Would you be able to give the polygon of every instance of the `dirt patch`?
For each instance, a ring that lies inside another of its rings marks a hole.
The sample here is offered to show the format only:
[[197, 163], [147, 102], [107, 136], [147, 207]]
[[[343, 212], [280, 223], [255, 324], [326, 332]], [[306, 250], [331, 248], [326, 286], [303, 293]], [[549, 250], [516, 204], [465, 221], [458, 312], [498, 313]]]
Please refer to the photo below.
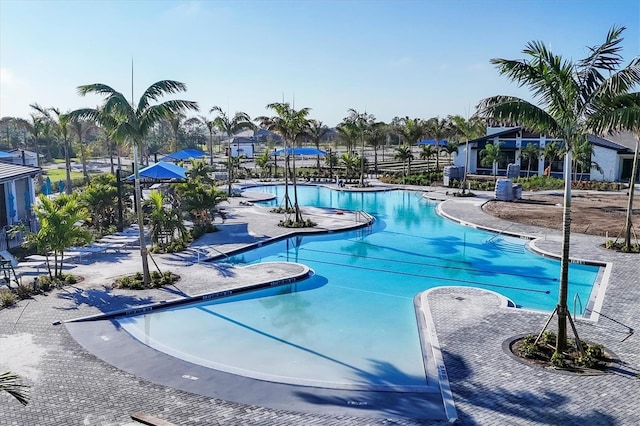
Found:
[[[623, 193], [611, 193], [593, 194], [585, 194], [573, 195], [571, 203], [571, 231], [579, 233], [601, 236], [608, 236], [613, 239], [623, 235], [628, 197]], [[562, 226], [563, 197], [560, 192], [556, 195], [540, 194], [526, 195], [520, 200], [512, 202], [498, 201], [489, 201], [483, 207], [484, 211], [494, 216], [507, 220], [519, 223], [536, 225], [560, 230]], [[633, 211], [632, 220], [640, 214], [640, 209], [634, 207]]]

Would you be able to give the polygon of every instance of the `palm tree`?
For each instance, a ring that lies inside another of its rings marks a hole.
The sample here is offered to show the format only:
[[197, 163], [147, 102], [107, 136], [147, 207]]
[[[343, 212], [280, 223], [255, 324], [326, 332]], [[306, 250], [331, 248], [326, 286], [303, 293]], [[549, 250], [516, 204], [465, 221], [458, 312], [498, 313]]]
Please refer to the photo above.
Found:
[[[273, 111], [278, 115], [271, 117], [262, 116], [255, 119], [260, 121], [263, 127], [280, 135], [283, 140], [285, 152], [285, 210], [288, 210], [290, 203], [288, 196], [288, 162], [289, 152], [295, 153], [295, 148], [297, 142], [306, 137], [308, 131], [309, 123], [307, 117], [311, 108], [303, 108], [296, 110], [287, 103], [272, 103], [267, 105], [266, 108]], [[292, 181], [294, 192], [295, 225], [300, 225], [304, 224], [298, 203], [295, 164], [295, 154], [293, 156], [293, 172]], [[288, 149], [288, 144], [291, 144], [292, 148]]]
[[[79, 201], [76, 194], [62, 194], [53, 200], [41, 194], [39, 198], [39, 203], [34, 204], [34, 210], [39, 219], [41, 227], [38, 232], [27, 236], [27, 245], [35, 246], [37, 250], [46, 256], [48, 271], [51, 278], [61, 278], [63, 272], [64, 250], [72, 246], [85, 244], [91, 240], [91, 234], [84, 228], [78, 225], [79, 222], [87, 221], [89, 217], [87, 210]], [[49, 260], [49, 255], [53, 253], [53, 273]]]
[[429, 145], [423, 145], [419, 154], [420, 159], [423, 160], [428, 160], [433, 156], [436, 154], [434, 149], [433, 146]]
[[85, 120], [81, 120], [71, 114], [72, 117], [70, 121], [71, 128], [78, 140], [78, 144], [80, 148], [82, 166], [83, 170], [83, 176], [86, 182], [88, 179], [87, 167], [86, 162], [87, 157], [85, 144], [83, 142], [83, 138], [91, 129], [96, 128], [94, 124]]
[[179, 140], [180, 138], [183, 123], [187, 116], [182, 112], [178, 111], [178, 112], [171, 114], [167, 119], [171, 129], [173, 135], [172, 152], [178, 151], [180, 144]]
[[228, 166], [228, 196], [232, 196], [233, 168], [231, 146], [231, 139], [234, 134], [242, 130], [249, 129], [253, 130], [257, 127], [251, 122], [249, 115], [243, 112], [237, 112], [232, 119], [219, 106], [215, 106], [211, 108], [210, 112], [217, 113], [217, 117], [213, 120], [214, 126], [227, 135], [228, 141], [227, 166]]
[[146, 245], [144, 239], [144, 219], [141, 206], [142, 194], [140, 185], [139, 166], [139, 149], [145, 138], [160, 121], [168, 118], [172, 115], [185, 110], [198, 110], [197, 102], [182, 100], [168, 100], [156, 105], [150, 104], [165, 95], [186, 91], [186, 85], [180, 82], [169, 80], [161, 80], [148, 87], [140, 98], [136, 106], [129, 102], [123, 94], [106, 85], [100, 83], [80, 86], [78, 87], [79, 94], [83, 96], [89, 93], [94, 93], [107, 96], [101, 109], [93, 109], [75, 110], [74, 116], [96, 121], [112, 129], [117, 140], [128, 140], [132, 145], [134, 156], [134, 177], [135, 197], [140, 239], [140, 250], [142, 261], [144, 286], [149, 286], [150, 280]]
[[207, 119], [207, 117], [200, 115], [199, 117], [202, 123], [206, 126], [209, 133], [208, 144], [207, 143], [210, 160], [210, 164], [213, 164], [213, 137], [216, 127], [214, 121]]
[[365, 155], [365, 142], [370, 131], [371, 124], [375, 121], [375, 117], [373, 115], [365, 113], [360, 113], [352, 108], [348, 110], [349, 116], [344, 120], [351, 122], [355, 126], [356, 136], [360, 139], [361, 143], [360, 168], [360, 180], [359, 184], [362, 188], [364, 185]]
[[406, 161], [409, 163], [409, 174], [410, 172], [410, 166], [411, 160], [413, 156], [411, 149], [408, 145], [402, 145], [396, 149], [396, 153], [394, 159], [402, 161], [403, 165], [403, 183], [405, 183], [405, 178], [407, 174], [405, 168]]
[[520, 155], [522, 159], [527, 160], [527, 178], [530, 178], [531, 164], [533, 161], [537, 160], [540, 154], [540, 149], [538, 145], [531, 143], [529, 143], [521, 150]]
[[[638, 164], [638, 158], [640, 150], [640, 92], [635, 92], [608, 99], [604, 99], [600, 104], [596, 104], [594, 110], [589, 118], [588, 124], [597, 134], [616, 132], [624, 130], [635, 132], [636, 138], [635, 148], [629, 185], [628, 203], [627, 206], [625, 224], [625, 241], [624, 249], [628, 251], [631, 249], [631, 236], [634, 189]], [[634, 61], [637, 66], [639, 61], [637, 57]]]
[[[271, 157], [269, 154], [269, 151], [265, 150], [262, 154], [254, 158], [255, 165], [261, 169], [261, 176], [266, 176], [270, 175], [271, 167], [272, 166]], [[266, 174], [268, 168], [269, 172]]]
[[580, 180], [582, 180], [582, 175], [587, 171], [588, 173], [592, 167], [603, 174], [603, 170], [598, 163], [592, 160], [592, 156], [594, 155], [594, 149], [592, 144], [586, 138], [575, 142], [573, 149], [573, 162], [574, 180], [578, 181], [578, 172], [580, 169]]
[[[320, 149], [320, 143], [321, 141], [329, 131], [329, 128], [322, 123], [323, 122], [311, 119], [309, 123], [308, 135], [310, 140], [319, 151]], [[320, 155], [318, 155], [316, 160], [316, 167], [319, 173], [320, 169]]]
[[436, 171], [440, 171], [439, 157], [440, 159], [440, 141], [447, 137], [451, 132], [451, 126], [450, 121], [446, 118], [433, 117], [426, 121], [426, 126], [427, 132], [431, 137], [435, 139], [436, 163]]
[[524, 86], [531, 88], [534, 98], [540, 101], [540, 106], [514, 96], [496, 96], [482, 100], [479, 106], [479, 115], [501, 122], [518, 123], [534, 131], [563, 139], [567, 150], [564, 169], [565, 177], [563, 219], [563, 240], [562, 244], [559, 301], [552, 315], [558, 314], [558, 332], [555, 355], [561, 357], [567, 345], [567, 317], [577, 338], [577, 333], [567, 307], [571, 200], [571, 179], [570, 175], [572, 151], [576, 143], [587, 136], [589, 118], [598, 107], [603, 105], [602, 100], [609, 100], [625, 94], [640, 82], [640, 72], [637, 58], [621, 70], [622, 58], [620, 54], [623, 28], [612, 27], [603, 44], [590, 48], [590, 55], [575, 63], [551, 52], [542, 42], [529, 42], [523, 52], [530, 58], [521, 60], [491, 59], [498, 68], [500, 73]]
[[59, 109], [55, 108], [49, 108], [55, 114], [57, 127], [56, 129], [58, 136], [62, 138], [65, 156], [66, 174], [66, 179], [65, 194], [71, 194], [72, 192], [70, 155], [69, 132], [69, 124], [72, 118], [68, 113], [61, 113]]
[[378, 150], [380, 146], [384, 146], [387, 139], [388, 133], [388, 127], [386, 123], [382, 122], [376, 122], [370, 124], [370, 133], [369, 135], [370, 139], [370, 143], [374, 149], [374, 169], [376, 177], [378, 176]]
[[458, 152], [458, 146], [456, 143], [449, 141], [442, 147], [442, 151], [446, 152], [449, 157], [449, 161], [453, 161], [453, 153], [457, 154]]
[[490, 166], [492, 167], [492, 175], [495, 182], [498, 167], [497, 163], [499, 162], [502, 157], [500, 147], [500, 143], [490, 144], [485, 145], [485, 148], [480, 151], [481, 162], [485, 167]]
[[548, 167], [549, 171], [549, 177], [553, 164], [557, 158], [564, 156], [565, 149], [561, 147], [554, 140], [553, 142], [547, 143], [542, 151], [542, 156], [543, 154], [545, 160], [545, 164], [549, 164], [544, 168]]
[[7, 392], [23, 405], [27, 405], [29, 401], [29, 397], [27, 392], [28, 386], [18, 383], [19, 376], [8, 371], [0, 374], [0, 391]]
[[468, 120], [461, 116], [458, 115], [450, 117], [453, 134], [462, 138], [465, 142], [465, 165], [462, 189], [463, 193], [465, 193], [467, 176], [469, 165], [469, 140], [471, 140], [481, 136], [484, 132], [484, 124], [476, 117], [472, 117]]

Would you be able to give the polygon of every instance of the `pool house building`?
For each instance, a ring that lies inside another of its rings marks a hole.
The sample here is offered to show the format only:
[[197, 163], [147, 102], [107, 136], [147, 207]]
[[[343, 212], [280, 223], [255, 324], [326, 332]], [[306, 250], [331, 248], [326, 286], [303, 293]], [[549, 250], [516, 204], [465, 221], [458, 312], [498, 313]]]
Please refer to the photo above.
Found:
[[[560, 147], [564, 147], [564, 140], [548, 138], [544, 135], [532, 133], [519, 126], [515, 127], [489, 127], [485, 136], [469, 141], [468, 145], [462, 141], [459, 147], [459, 152], [454, 161], [455, 166], [465, 166], [467, 146], [469, 150], [468, 161], [468, 172], [474, 174], [492, 174], [492, 167], [481, 164], [481, 151], [489, 144], [500, 144], [501, 159], [498, 163], [498, 175], [505, 175], [509, 164], [520, 164], [520, 176], [545, 174], [545, 168], [551, 176], [562, 178], [564, 166], [563, 157], [555, 158], [550, 165], [542, 153], [546, 145], [554, 142]], [[588, 140], [593, 148], [592, 159], [592, 167], [588, 170], [579, 170], [578, 175], [582, 180], [591, 180], [617, 182], [628, 182], [631, 175], [635, 142], [633, 134], [621, 134], [603, 137], [588, 134]], [[536, 144], [540, 149], [540, 155], [529, 163], [529, 159], [521, 156], [522, 151], [528, 144]], [[636, 172], [637, 179], [640, 178]]]

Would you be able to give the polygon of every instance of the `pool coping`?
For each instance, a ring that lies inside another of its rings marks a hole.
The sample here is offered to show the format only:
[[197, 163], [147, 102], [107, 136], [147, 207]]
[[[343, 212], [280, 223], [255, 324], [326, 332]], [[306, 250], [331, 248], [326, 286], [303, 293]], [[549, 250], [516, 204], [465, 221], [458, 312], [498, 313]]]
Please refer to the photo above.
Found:
[[249, 404], [314, 413], [384, 418], [388, 417], [434, 420], [444, 420], [445, 413], [441, 393], [434, 384], [420, 388], [363, 386], [359, 388], [316, 386], [311, 383], [304, 384], [243, 375], [195, 363], [174, 356], [149, 346], [130, 335], [116, 323], [115, 318], [120, 316], [142, 314], [157, 310], [204, 300], [213, 300], [256, 290], [289, 284], [309, 276], [313, 271], [304, 264], [295, 264], [303, 267], [302, 271], [293, 276], [227, 290], [158, 302], [137, 307], [81, 317], [60, 322], [56, 321], [54, 325], [64, 324], [68, 332], [76, 342], [95, 357], [112, 366], [148, 381], [204, 396], [224, 399]]
[[[596, 266], [603, 269], [602, 273], [599, 272], [593, 285], [589, 298], [586, 302], [583, 311], [583, 315], [577, 318], [588, 321], [597, 322], [599, 318], [607, 287], [608, 287], [613, 266], [612, 262], [598, 261], [595, 260], [570, 257], [568, 262], [583, 265]], [[541, 237], [524, 233], [497, 229], [487, 226], [480, 225], [457, 218], [448, 214], [442, 209], [442, 205], [446, 202], [446, 200], [437, 204], [436, 212], [443, 217], [456, 223], [476, 229], [491, 232], [497, 235], [504, 235], [529, 241], [526, 245], [532, 252], [542, 257], [557, 260], [561, 260], [561, 256], [542, 249], [537, 246], [536, 242], [541, 241]], [[486, 200], [480, 206], [485, 204], [491, 200]], [[589, 316], [586, 316], [586, 312], [589, 312]]]

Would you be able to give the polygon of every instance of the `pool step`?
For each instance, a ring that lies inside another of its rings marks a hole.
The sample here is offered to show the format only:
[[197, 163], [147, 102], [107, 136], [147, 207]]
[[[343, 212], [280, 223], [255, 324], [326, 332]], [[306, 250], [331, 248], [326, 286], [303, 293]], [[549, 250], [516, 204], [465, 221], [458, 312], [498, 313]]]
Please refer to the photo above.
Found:
[[521, 253], [525, 252], [525, 247], [521, 244], [509, 242], [501, 238], [492, 238], [488, 240], [487, 239], [486, 243], [493, 245], [503, 251], [511, 253]]

